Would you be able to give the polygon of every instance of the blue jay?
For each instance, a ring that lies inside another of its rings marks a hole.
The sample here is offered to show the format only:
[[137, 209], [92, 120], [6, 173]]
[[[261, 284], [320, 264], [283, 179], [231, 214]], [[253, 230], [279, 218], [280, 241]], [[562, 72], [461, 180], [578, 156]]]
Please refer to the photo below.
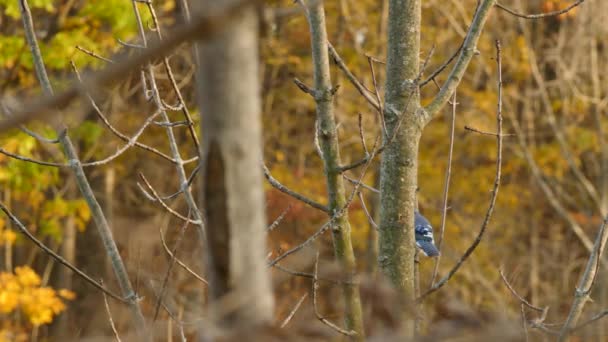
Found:
[[431, 225], [428, 220], [417, 211], [415, 213], [415, 234], [416, 244], [419, 249], [428, 257], [437, 257], [440, 253], [434, 243], [433, 230]]

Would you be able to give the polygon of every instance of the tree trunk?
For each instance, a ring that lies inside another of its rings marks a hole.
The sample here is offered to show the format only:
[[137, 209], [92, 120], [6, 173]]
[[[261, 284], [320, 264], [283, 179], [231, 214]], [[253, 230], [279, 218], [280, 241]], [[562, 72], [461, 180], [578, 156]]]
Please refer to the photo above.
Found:
[[[62, 123], [55, 123], [59, 143], [67, 160], [78, 187], [89, 208], [106, 252], [110, 260], [122, 294], [130, 308], [133, 320], [139, 339], [143, 341], [149, 341], [152, 337], [146, 327], [146, 323], [137, 296], [133, 289], [126, 268], [119, 252], [110, 227], [103, 211], [92, 189], [89, 181], [84, 171], [80, 160], [72, 141]], [[33, 21], [27, 0], [20, 0], [19, 2], [26, 39], [32, 54], [35, 71], [43, 92], [47, 96], [51, 96], [53, 91], [38, 44], [34, 29]]]
[[[382, 156], [380, 189], [381, 187], [379, 237], [379, 266], [396, 288], [402, 300], [402, 324], [404, 337], [413, 339], [415, 316], [415, 291], [414, 258], [415, 254], [414, 217], [415, 199], [417, 184], [418, 148], [421, 135], [422, 123], [416, 111], [420, 108], [419, 95], [416, 83], [419, 70], [421, 0], [389, 0], [387, 59], [384, 114], [387, 130], [384, 140], [390, 142]], [[395, 133], [395, 139], [390, 141]]]
[[[74, 265], [76, 264], [76, 243], [77, 231], [74, 218], [72, 217], [67, 218], [62, 239], [60, 253], [62, 257], [70, 263]], [[71, 310], [68, 310], [58, 317], [56, 322], [53, 322], [52, 330], [54, 335], [58, 338], [69, 339], [70, 325], [72, 313]], [[62, 289], [67, 289], [73, 291], [72, 276], [72, 271], [65, 267], [58, 267], [56, 279], [55, 288]]]
[[[328, 44], [323, 3], [318, 1], [308, 3], [308, 17], [311, 36], [312, 54], [314, 66], [314, 96], [316, 104], [318, 137], [324, 163], [329, 203], [329, 214], [333, 215], [343, 209], [347, 203], [342, 175], [339, 169], [341, 163], [338, 138], [334, 113], [333, 98], [328, 52]], [[354, 330], [357, 334], [357, 339], [364, 339], [363, 317], [359, 289], [356, 279], [356, 262], [351, 239], [351, 228], [348, 218], [348, 214], [345, 210], [342, 215], [336, 219], [331, 229], [332, 233], [335, 256], [345, 274], [345, 281], [343, 285], [345, 304], [345, 321], [347, 330]]]
[[[258, 72], [258, 20], [255, 7], [251, 5], [230, 21], [224, 24], [225, 28], [213, 38], [199, 44], [198, 77], [198, 94], [201, 111], [203, 146], [203, 197], [207, 222], [207, 248], [209, 259], [210, 298], [212, 308], [223, 309], [212, 304], [229, 293], [231, 299], [239, 301], [236, 309], [228, 315], [220, 315], [219, 310], [211, 309], [219, 322], [234, 329], [233, 323], [239, 323], [238, 329], [272, 322], [274, 302], [270, 278], [266, 262], [265, 203], [263, 191], [260, 82]], [[204, 10], [207, 14], [218, 5], [211, 1], [194, 1], [193, 10]]]

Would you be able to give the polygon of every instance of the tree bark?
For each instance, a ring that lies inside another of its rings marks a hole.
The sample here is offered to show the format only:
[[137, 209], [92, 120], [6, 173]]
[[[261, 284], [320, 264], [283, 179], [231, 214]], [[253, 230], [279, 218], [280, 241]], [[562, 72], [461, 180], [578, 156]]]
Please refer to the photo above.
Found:
[[[347, 203], [343, 181], [340, 169], [341, 162], [339, 150], [339, 144], [335, 121], [333, 100], [334, 96], [331, 81], [328, 51], [328, 43], [323, 3], [319, 1], [313, 1], [306, 5], [311, 36], [312, 54], [314, 69], [314, 96], [316, 104], [318, 137], [323, 160], [329, 201], [329, 214], [333, 215], [343, 209]], [[345, 322], [347, 330], [354, 330], [357, 334], [356, 339], [363, 340], [364, 336], [363, 317], [359, 289], [356, 279], [356, 262], [351, 239], [351, 228], [348, 218], [348, 214], [345, 210], [342, 215], [336, 219], [331, 229], [332, 233], [335, 257], [340, 264], [345, 275], [345, 281], [343, 287], [345, 303]]]
[[557, 340], [558, 342], [566, 341], [572, 329], [575, 328], [586, 303], [591, 300], [590, 294], [598, 273], [601, 258], [607, 242], [608, 240], [608, 218], [605, 218], [598, 232], [594, 246], [589, 258], [584, 272], [575, 291], [574, 300], [567, 319], [560, 331], [560, 334]]
[[[201, 111], [203, 146], [203, 194], [207, 224], [207, 248], [209, 259], [210, 301], [214, 302], [228, 294], [240, 302], [238, 308], [229, 316], [217, 317], [219, 311], [212, 312], [221, 324], [239, 323], [239, 328], [263, 325], [272, 321], [274, 302], [270, 278], [266, 262], [265, 203], [263, 191], [260, 82], [258, 72], [259, 59], [258, 50], [258, 19], [255, 7], [251, 5], [225, 24], [222, 31], [198, 46], [198, 94]], [[211, 1], [192, 2], [193, 10], [212, 11], [217, 4]]]
[[[152, 337], [150, 333], [146, 328], [146, 321], [139, 304], [139, 300], [132, 286], [125, 266], [113, 236], [112, 232], [105, 215], [92, 189], [72, 141], [67, 133], [67, 128], [63, 128], [63, 124], [60, 122], [55, 124], [59, 143], [68, 162], [79, 189], [88, 206], [109, 259], [123, 295], [129, 306], [139, 339], [143, 341], [149, 341]], [[40, 51], [34, 29], [33, 21], [27, 0], [20, 0], [19, 3], [27, 42], [32, 54], [36, 74], [44, 94], [50, 97], [53, 93], [53, 89], [47, 74], [46, 68]]]
[[421, 5], [420, 0], [389, 0], [387, 59], [384, 114], [387, 130], [384, 140], [390, 142], [382, 156], [380, 188], [381, 192], [379, 234], [379, 266], [396, 288], [401, 298], [402, 325], [405, 338], [413, 338], [415, 329], [415, 288], [414, 259], [415, 253], [414, 220], [415, 199], [417, 184], [418, 148], [422, 130], [422, 123], [417, 113], [420, 107], [418, 90], [415, 83], [419, 73], [420, 31]]

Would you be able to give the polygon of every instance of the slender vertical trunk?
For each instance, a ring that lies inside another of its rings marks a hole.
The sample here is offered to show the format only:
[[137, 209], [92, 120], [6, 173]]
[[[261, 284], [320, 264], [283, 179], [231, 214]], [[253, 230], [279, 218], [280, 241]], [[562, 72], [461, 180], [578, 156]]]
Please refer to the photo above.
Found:
[[604, 218], [601, 226], [598, 231], [594, 246], [589, 258], [584, 272], [581, 276], [579, 283], [575, 291], [574, 300], [567, 319], [561, 329], [557, 341], [562, 342], [567, 340], [572, 328], [576, 327], [577, 324], [586, 303], [591, 300], [590, 294], [600, 268], [600, 261], [608, 239], [608, 218]]
[[[367, 270], [371, 276], [375, 276], [377, 272], [378, 248], [378, 234], [377, 227], [370, 222], [368, 235], [367, 258], [368, 267]], [[377, 194], [373, 194], [369, 202], [370, 214], [375, 223], [379, 222], [380, 214], [380, 199]], [[380, 181], [380, 177], [379, 170], [377, 170], [374, 175], [374, 186], [379, 189]]]
[[[114, 214], [113, 205], [114, 197], [115, 175], [114, 167], [110, 166], [104, 173], [104, 195], [102, 203], [103, 203], [104, 209], [108, 223], [113, 230], [112, 233], [115, 233], [114, 226]], [[112, 265], [105, 258], [105, 274], [110, 275], [112, 272]]]
[[[328, 44], [325, 20], [325, 14], [322, 2], [314, 1], [308, 5], [308, 17], [311, 35], [312, 54], [314, 66], [314, 84], [319, 142], [323, 157], [329, 201], [330, 216], [345, 207], [346, 203], [345, 189], [342, 176], [339, 169], [340, 163], [339, 145], [334, 112], [333, 97], [328, 54]], [[346, 276], [343, 287], [345, 302], [345, 313], [346, 329], [357, 331], [357, 339], [364, 339], [363, 317], [358, 285], [356, 279], [356, 263], [351, 238], [351, 228], [348, 219], [348, 215], [345, 211], [340, 217], [336, 219], [332, 229], [333, 242], [335, 255]]]
[[[269, 273], [265, 260], [266, 251], [265, 214], [262, 167], [261, 108], [258, 44], [258, 20], [256, 8], [252, 4], [229, 22], [225, 23], [225, 28], [214, 37], [198, 45], [198, 94], [201, 111], [203, 146], [203, 194], [207, 224], [207, 233], [209, 260], [210, 298], [212, 302], [229, 293], [240, 305], [230, 316], [214, 317], [227, 326], [238, 321], [238, 328], [267, 324], [272, 321], [274, 302]], [[213, 11], [215, 5], [212, 1], [192, 2], [193, 10]]]
[[395, 138], [387, 147], [382, 155], [380, 188], [381, 192], [380, 208], [381, 212], [379, 235], [379, 266], [396, 288], [402, 301], [402, 322], [403, 332], [406, 338], [414, 336], [415, 308], [415, 275], [414, 258], [415, 254], [414, 217], [415, 199], [417, 183], [418, 151], [422, 128], [422, 123], [417, 112], [419, 108], [419, 95], [416, 83], [419, 71], [420, 33], [421, 4], [419, 0], [389, 0], [387, 59], [384, 114], [387, 130], [385, 140], [390, 139], [395, 134]]
[[[65, 225], [62, 238], [60, 254], [65, 260], [74, 265], [76, 264], [76, 240], [77, 230], [73, 217], [68, 217]], [[56, 322], [53, 322], [53, 328], [52, 326], [53, 335], [60, 339], [69, 339], [70, 328], [69, 326], [72, 314], [71, 310], [68, 310], [58, 317]], [[56, 280], [55, 288], [73, 290], [72, 279], [72, 271], [65, 267], [58, 267], [57, 270]]]
[[[114, 239], [108, 222], [87, 178], [76, 150], [65, 128], [61, 123], [56, 126], [56, 131], [59, 137], [59, 143], [68, 162], [79, 189], [88, 206], [103, 243], [106, 252], [110, 260], [122, 294], [129, 305], [138, 336], [142, 340], [151, 340], [150, 332], [146, 328], [146, 323], [136, 294], [133, 289], [125, 266]], [[27, 0], [20, 0], [19, 3], [26, 35], [26, 39], [31, 51], [37, 77], [45, 95], [49, 96], [53, 94], [53, 90], [42, 57], [35, 34], [32, 17]]]

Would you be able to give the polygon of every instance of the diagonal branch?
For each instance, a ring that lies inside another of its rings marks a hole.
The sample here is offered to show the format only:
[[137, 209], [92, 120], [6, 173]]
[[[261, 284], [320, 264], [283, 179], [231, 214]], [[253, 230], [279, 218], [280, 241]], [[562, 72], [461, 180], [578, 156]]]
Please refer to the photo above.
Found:
[[[437, 249], [441, 252], [441, 248], [443, 244], [447, 213], [448, 205], [448, 198], [450, 183], [451, 171], [453, 155], [454, 137], [455, 127], [456, 107], [457, 105], [456, 92], [455, 90], [452, 99], [452, 107], [450, 119], [449, 143], [447, 164], [446, 168], [444, 186], [442, 205], [442, 210], [441, 223], [439, 233], [439, 238], [437, 241]], [[435, 261], [431, 280], [430, 284], [434, 284], [436, 278], [441, 258], [441, 253], [434, 259]]]
[[273, 177], [270, 173], [269, 169], [264, 164], [263, 166], [264, 174], [269, 183], [275, 188], [280, 191], [308, 205], [316, 209], [320, 210], [324, 212], [329, 212], [329, 210], [326, 206], [319, 203], [286, 187]]
[[575, 291], [574, 301], [567, 319], [562, 328], [558, 340], [559, 342], [566, 341], [570, 332], [572, 327], [576, 326], [585, 305], [590, 299], [590, 293], [594, 284], [598, 271], [602, 255], [608, 239], [608, 217], [605, 217], [601, 226], [597, 234], [597, 237], [592, 251], [589, 257], [586, 268]]
[[349, 336], [356, 336], [357, 332], [353, 330], [346, 330], [338, 326], [320, 314], [317, 303], [318, 281], [317, 274], [318, 276], [318, 271], [319, 253], [317, 252], [315, 261], [313, 281], [312, 280], [313, 288], [312, 294], [313, 298], [313, 306], [316, 317], [323, 323], [334, 330], [344, 335]]
[[24, 235], [52, 258], [72, 271], [86, 282], [114, 299], [124, 303], [128, 303], [128, 301], [124, 299], [119, 295], [114, 293], [110, 290], [105, 288], [103, 285], [96, 281], [65, 259], [56, 253], [35, 237], [4, 204], [0, 203], [0, 208], [8, 217], [22, 234]]
[[482, 0], [479, 5], [470, 26], [466, 37], [463, 43], [459, 57], [455, 64], [446, 81], [441, 88], [439, 92], [431, 102], [424, 109], [423, 124], [428, 124], [439, 111], [447, 102], [459, 84], [472, 58], [475, 54], [476, 46], [491, 9], [496, 0]]
[[258, 0], [241, 0], [239, 1], [232, 1], [220, 11], [215, 11], [206, 14], [198, 13], [194, 16], [192, 21], [177, 28], [169, 38], [161, 41], [157, 40], [147, 48], [134, 50], [131, 56], [117, 59], [117, 62], [90, 77], [82, 84], [75, 82], [65, 90], [55, 95], [49, 94], [19, 111], [9, 118], [0, 122], [0, 132], [4, 131], [34, 119], [42, 119], [51, 111], [69, 105], [74, 99], [82, 97], [87, 93], [93, 93], [96, 88], [114, 83], [127, 77], [135, 70], [153, 60], [170, 54], [180, 45], [188, 41], [209, 39], [222, 29], [229, 20], [239, 14], [243, 8], [250, 6], [252, 2], [262, 2]]
[[501, 179], [502, 157], [502, 141], [503, 137], [502, 132], [502, 85], [501, 50], [500, 42], [496, 40], [496, 54], [498, 74], [498, 99], [496, 120], [497, 122], [497, 147], [496, 170], [494, 183], [488, 208], [480, 230], [476, 238], [450, 271], [439, 281], [417, 299], [418, 303], [421, 301], [430, 294], [436, 291], [446, 284], [473, 252], [480, 243], [489, 223], [495, 206]]
[[540, 19], [559, 15], [564, 14], [583, 3], [586, 0], [577, 0], [577, 1], [568, 6], [563, 9], [545, 13], [535, 14], [527, 14], [519, 13], [497, 2], [496, 2], [495, 6], [508, 13], [517, 17], [525, 19]]

